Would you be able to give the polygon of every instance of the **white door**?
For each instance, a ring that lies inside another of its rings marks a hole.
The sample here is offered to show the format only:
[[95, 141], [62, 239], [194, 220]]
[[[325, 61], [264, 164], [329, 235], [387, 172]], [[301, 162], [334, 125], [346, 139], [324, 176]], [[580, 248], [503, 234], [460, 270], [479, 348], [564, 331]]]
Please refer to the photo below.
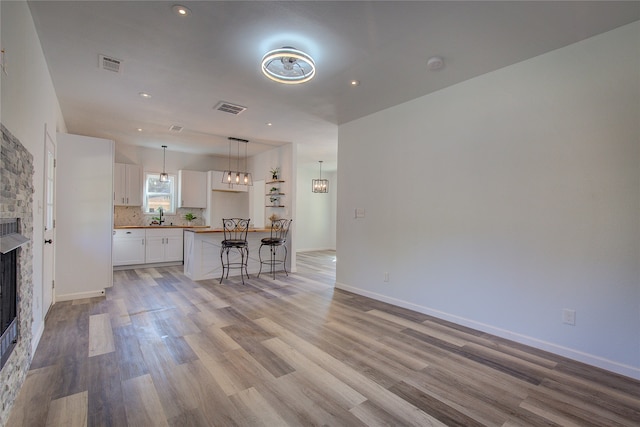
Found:
[[44, 242], [43, 246], [42, 299], [42, 319], [44, 319], [53, 302], [54, 271], [55, 259], [55, 159], [56, 148], [54, 142], [45, 125], [45, 148], [44, 181], [43, 203], [44, 207], [43, 216]]

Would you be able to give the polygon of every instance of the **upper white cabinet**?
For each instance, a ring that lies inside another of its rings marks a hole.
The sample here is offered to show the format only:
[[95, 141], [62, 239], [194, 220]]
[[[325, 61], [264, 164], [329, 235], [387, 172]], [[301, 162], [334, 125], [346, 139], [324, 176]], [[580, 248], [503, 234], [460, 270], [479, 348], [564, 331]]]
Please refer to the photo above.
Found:
[[207, 208], [207, 173], [205, 172], [185, 170], [179, 170], [178, 176], [179, 180], [178, 203], [179, 207], [194, 208]]
[[119, 206], [142, 206], [142, 167], [138, 165], [115, 163], [114, 168], [114, 205]]
[[211, 187], [213, 191], [219, 191], [242, 192], [248, 192], [248, 185], [238, 185], [223, 183], [223, 179], [224, 171], [210, 171], [212, 179], [211, 183]]

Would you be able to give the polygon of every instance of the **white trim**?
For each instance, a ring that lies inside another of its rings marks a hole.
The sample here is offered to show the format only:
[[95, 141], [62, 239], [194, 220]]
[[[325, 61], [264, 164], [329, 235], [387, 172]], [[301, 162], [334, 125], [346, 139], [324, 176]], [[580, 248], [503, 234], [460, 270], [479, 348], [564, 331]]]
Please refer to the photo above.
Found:
[[74, 300], [81, 299], [105, 296], [105, 291], [103, 288], [102, 290], [74, 293], [62, 295], [56, 295], [56, 303], [58, 302]]
[[32, 359], [35, 353], [41, 339], [43, 335], [45, 327], [45, 320], [43, 319], [38, 329], [33, 335], [31, 343], [31, 355]]
[[640, 368], [627, 365], [597, 356], [542, 340], [465, 318], [405, 301], [340, 283], [336, 281], [335, 288], [343, 290], [408, 309], [480, 331], [546, 351], [619, 374], [635, 379], [640, 381]]

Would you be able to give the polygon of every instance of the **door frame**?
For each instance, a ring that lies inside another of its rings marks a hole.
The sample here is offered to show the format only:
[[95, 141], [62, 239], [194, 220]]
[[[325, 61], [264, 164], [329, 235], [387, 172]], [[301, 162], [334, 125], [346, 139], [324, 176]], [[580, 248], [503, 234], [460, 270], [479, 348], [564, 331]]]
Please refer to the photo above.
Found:
[[[44, 137], [43, 187], [43, 197], [41, 202], [39, 202], [39, 210], [42, 210], [43, 241], [51, 240], [51, 244], [43, 242], [42, 249], [42, 319], [44, 321], [50, 309], [55, 302], [55, 244], [56, 240], [55, 231], [56, 191], [55, 179], [56, 177], [56, 141], [49, 131], [45, 122]], [[51, 151], [53, 155], [53, 159], [48, 156]]]

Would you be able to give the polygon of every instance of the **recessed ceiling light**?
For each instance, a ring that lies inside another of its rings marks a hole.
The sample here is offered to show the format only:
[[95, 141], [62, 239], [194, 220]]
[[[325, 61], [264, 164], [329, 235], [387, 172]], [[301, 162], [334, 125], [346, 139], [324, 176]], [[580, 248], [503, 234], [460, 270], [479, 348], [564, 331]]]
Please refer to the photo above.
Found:
[[179, 16], [185, 17], [191, 15], [191, 13], [190, 9], [182, 5], [177, 4], [172, 6], [172, 10]]
[[353, 80], [349, 83], [353, 86], [359, 86], [360, 82], [357, 80]]
[[427, 68], [430, 70], [438, 70], [444, 67], [444, 61], [442, 57], [437, 56], [433, 56], [428, 59], [427, 64]]
[[272, 123], [271, 122], [267, 122], [266, 125], [268, 126], [272, 126]]
[[148, 99], [152, 97], [149, 93], [143, 92], [139, 92], [139, 96], [143, 98]]
[[137, 128], [138, 133], [139, 132], [142, 132], [144, 130], [141, 128]]

